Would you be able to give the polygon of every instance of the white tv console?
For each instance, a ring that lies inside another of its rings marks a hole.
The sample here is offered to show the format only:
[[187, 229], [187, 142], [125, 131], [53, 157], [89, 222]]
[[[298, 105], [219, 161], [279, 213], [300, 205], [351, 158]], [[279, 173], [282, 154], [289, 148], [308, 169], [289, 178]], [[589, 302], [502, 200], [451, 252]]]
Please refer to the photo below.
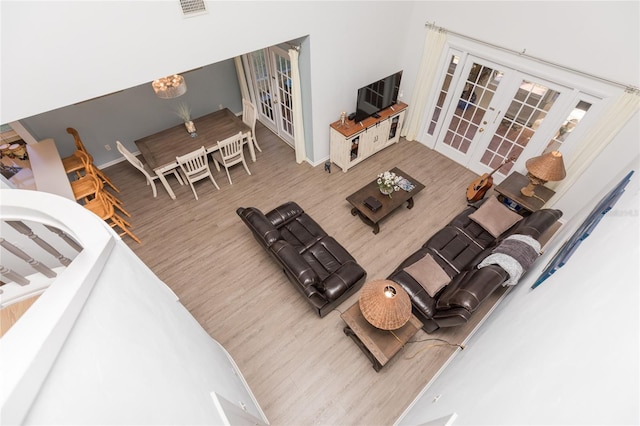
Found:
[[400, 133], [408, 105], [400, 102], [388, 108], [379, 112], [379, 118], [370, 117], [358, 123], [347, 120], [344, 125], [338, 120], [330, 125], [330, 160], [345, 172], [350, 168], [383, 149], [399, 141]]

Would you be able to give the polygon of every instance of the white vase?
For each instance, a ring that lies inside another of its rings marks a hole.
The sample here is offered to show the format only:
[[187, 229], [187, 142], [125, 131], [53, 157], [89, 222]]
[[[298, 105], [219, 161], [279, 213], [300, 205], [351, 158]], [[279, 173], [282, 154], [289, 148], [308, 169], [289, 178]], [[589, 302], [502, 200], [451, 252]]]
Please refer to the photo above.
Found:
[[184, 123], [186, 128], [188, 132], [192, 134], [196, 132], [196, 128], [194, 123], [192, 122], [194, 121], [188, 121]]

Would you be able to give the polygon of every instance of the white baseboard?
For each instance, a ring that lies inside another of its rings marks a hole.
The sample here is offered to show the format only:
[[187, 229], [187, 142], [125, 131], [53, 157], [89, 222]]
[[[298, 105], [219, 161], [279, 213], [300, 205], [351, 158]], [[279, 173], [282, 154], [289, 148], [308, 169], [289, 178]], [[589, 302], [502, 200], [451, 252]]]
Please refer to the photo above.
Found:
[[[102, 170], [103, 169], [119, 163], [127, 160], [123, 157], [125, 156], [118, 158], [103, 164], [97, 167]], [[136, 156], [140, 155], [140, 151], [136, 151], [131, 153], [135, 156]]]

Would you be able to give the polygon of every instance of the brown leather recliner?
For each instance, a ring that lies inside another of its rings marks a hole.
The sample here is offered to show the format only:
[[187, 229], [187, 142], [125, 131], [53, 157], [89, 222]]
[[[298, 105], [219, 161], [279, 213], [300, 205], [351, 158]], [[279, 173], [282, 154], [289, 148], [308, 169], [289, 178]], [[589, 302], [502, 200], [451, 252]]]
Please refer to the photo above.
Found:
[[[537, 239], [562, 216], [561, 210], [545, 209], [534, 212], [520, 221], [496, 238], [471, 219], [469, 215], [476, 211], [485, 199], [466, 209], [424, 243], [422, 247], [405, 259], [388, 277], [402, 286], [410, 296], [413, 312], [424, 324], [423, 329], [430, 334], [441, 327], [449, 327], [466, 323], [480, 304], [509, 278], [509, 274], [500, 266], [493, 264], [478, 269], [477, 267], [506, 237], [516, 234], [527, 235]], [[451, 279], [450, 283], [432, 297], [416, 279], [404, 270], [427, 255], [431, 255], [436, 262]]]
[[253, 207], [239, 208], [235, 211], [252, 232], [255, 238], [266, 251], [275, 259], [294, 286], [314, 308], [321, 318], [357, 291], [366, 280], [366, 272], [355, 260], [335, 239], [330, 236], [295, 202], [288, 202], [265, 214]]

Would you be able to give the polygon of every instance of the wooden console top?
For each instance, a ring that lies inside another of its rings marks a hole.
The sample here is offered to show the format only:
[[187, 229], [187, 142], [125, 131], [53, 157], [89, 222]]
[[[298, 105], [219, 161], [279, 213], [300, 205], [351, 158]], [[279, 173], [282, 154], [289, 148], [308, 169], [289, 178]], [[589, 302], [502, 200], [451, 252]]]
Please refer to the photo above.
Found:
[[338, 119], [336, 122], [331, 123], [330, 127], [337, 131], [347, 138], [392, 116], [406, 109], [408, 105], [404, 103], [400, 102], [392, 106], [379, 112], [380, 118], [369, 117], [362, 121], [357, 123], [347, 119], [343, 126]]

